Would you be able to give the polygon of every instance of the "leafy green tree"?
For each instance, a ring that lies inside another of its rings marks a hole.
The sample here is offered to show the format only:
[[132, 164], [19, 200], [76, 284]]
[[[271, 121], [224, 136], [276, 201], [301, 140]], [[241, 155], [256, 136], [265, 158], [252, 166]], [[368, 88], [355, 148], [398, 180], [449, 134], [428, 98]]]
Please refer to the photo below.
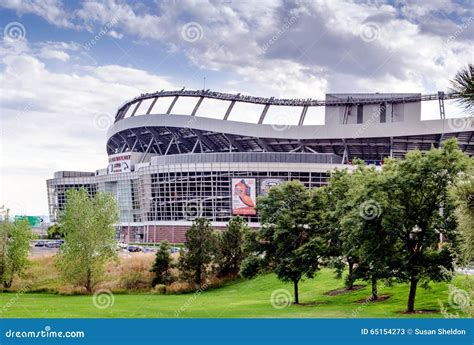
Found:
[[270, 267], [281, 281], [293, 281], [294, 293], [294, 303], [299, 304], [298, 285], [303, 276], [311, 278], [318, 269], [319, 258], [322, 254], [322, 245], [315, 237], [319, 229], [316, 227], [315, 214], [311, 214], [312, 206], [310, 192], [300, 181], [290, 181], [271, 188], [268, 195], [259, 199], [257, 205], [259, 211], [262, 227], [259, 233], [260, 252], [264, 257], [262, 263], [263, 267]]
[[65, 240], [57, 255], [57, 266], [65, 279], [75, 285], [84, 287], [88, 292], [92, 292], [95, 286], [103, 276], [105, 266], [109, 261], [117, 260], [116, 245], [116, 231], [114, 225], [119, 221], [118, 210], [114, 199], [110, 193], [98, 193], [90, 198], [86, 189], [82, 188], [78, 190], [73, 189], [67, 190], [67, 201], [65, 210], [60, 220], [60, 225], [65, 233]]
[[347, 195], [351, 208], [342, 218], [345, 243], [350, 244], [352, 255], [358, 258], [353, 274], [353, 278], [362, 279], [371, 282], [372, 300], [378, 300], [377, 281], [381, 279], [393, 277], [393, 269], [399, 265], [400, 261], [397, 255], [396, 246], [397, 237], [385, 227], [383, 213], [390, 205], [383, 174], [364, 165], [359, 165], [352, 175], [351, 185]]
[[173, 268], [173, 262], [170, 252], [170, 245], [168, 241], [162, 241], [159, 246], [157, 253], [156, 251], [155, 261], [153, 266], [151, 272], [155, 273], [155, 276], [152, 281], [152, 286], [154, 287], [158, 284], [167, 284], [171, 282], [172, 278], [170, 273], [170, 269]]
[[474, 168], [472, 160], [470, 162], [470, 168], [466, 174], [460, 175], [455, 183], [450, 190], [450, 198], [455, 207], [455, 215], [457, 222], [459, 232], [461, 236], [462, 259], [462, 263], [467, 265], [474, 260], [474, 191]]
[[[465, 172], [469, 163], [469, 159], [458, 147], [455, 139], [444, 141], [440, 149], [433, 148], [428, 152], [424, 154], [419, 151], [410, 151], [404, 160], [389, 160], [384, 167], [383, 173], [387, 179], [386, 184], [390, 207], [383, 213], [384, 225], [390, 232], [394, 232], [399, 240], [398, 247], [403, 263], [397, 270], [397, 276], [400, 280], [410, 282], [410, 289], [407, 306], [407, 312], [414, 312], [416, 291], [419, 281], [425, 286], [431, 281], [439, 281], [448, 280], [452, 277], [445, 273], [454, 270], [456, 235], [456, 230], [451, 221], [452, 217], [449, 213], [453, 209], [444, 207], [449, 203], [448, 196], [448, 189], [460, 174]], [[439, 249], [439, 241], [440, 235], [450, 241]], [[439, 211], [444, 208], [444, 212]]]
[[48, 239], [57, 239], [62, 238], [64, 237], [64, 233], [62, 228], [59, 224], [55, 224], [47, 228]]
[[320, 208], [313, 211], [320, 214], [322, 231], [321, 236], [324, 242], [325, 250], [324, 256], [331, 264], [335, 266], [337, 274], [339, 278], [348, 266], [348, 275], [346, 279], [346, 287], [351, 290], [355, 279], [354, 274], [354, 266], [357, 262], [357, 254], [351, 241], [346, 238], [345, 234], [350, 232], [351, 229], [346, 227], [342, 221], [344, 216], [351, 210], [352, 206], [348, 197], [349, 189], [352, 182], [352, 175], [346, 169], [342, 170], [334, 170], [331, 175], [328, 185], [314, 190], [312, 198], [316, 198], [314, 204], [321, 203]]
[[234, 276], [239, 273], [241, 263], [245, 256], [244, 247], [244, 234], [250, 231], [245, 220], [241, 217], [237, 216], [230, 219], [224, 231], [218, 234], [217, 239], [217, 254], [216, 261], [218, 266], [217, 271], [219, 277]]
[[210, 266], [215, 256], [214, 254], [216, 250], [216, 236], [214, 230], [211, 225], [209, 220], [202, 218], [195, 218], [191, 227], [186, 233], [186, 240], [184, 244], [184, 250], [181, 250], [178, 265], [182, 275], [185, 280], [192, 282], [200, 289], [208, 274]]
[[452, 91], [458, 93], [460, 96], [459, 101], [465, 108], [468, 111], [472, 114], [474, 114], [474, 64], [468, 64], [468, 66], [460, 70], [452, 81]]
[[29, 251], [29, 243], [32, 237], [31, 227], [26, 219], [17, 220], [11, 222], [7, 211], [6, 216], [0, 224], [0, 276], [2, 284], [4, 288], [10, 288], [15, 277], [20, 276], [29, 263], [28, 257]]

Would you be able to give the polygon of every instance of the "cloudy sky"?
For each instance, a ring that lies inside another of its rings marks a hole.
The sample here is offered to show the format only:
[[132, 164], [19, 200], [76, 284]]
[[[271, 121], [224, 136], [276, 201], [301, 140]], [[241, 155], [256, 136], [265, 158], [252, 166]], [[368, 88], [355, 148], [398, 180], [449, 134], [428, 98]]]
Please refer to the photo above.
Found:
[[46, 180], [59, 170], [76, 170], [91, 171], [106, 166], [105, 133], [119, 104], [143, 92], [176, 88], [201, 89], [206, 77], [206, 88], [227, 92], [238, 92], [260, 96], [324, 98], [325, 92], [414, 92], [431, 93], [449, 88], [449, 81], [459, 68], [473, 61], [474, 13], [472, 1], [431, 0], [427, 1], [313, 1], [218, 0], [214, 1], [148, 1], [141, 3], [112, 0], [79, 2], [54, 0], [0, 0], [0, 132], [0, 205], [7, 204], [15, 214], [47, 215]]

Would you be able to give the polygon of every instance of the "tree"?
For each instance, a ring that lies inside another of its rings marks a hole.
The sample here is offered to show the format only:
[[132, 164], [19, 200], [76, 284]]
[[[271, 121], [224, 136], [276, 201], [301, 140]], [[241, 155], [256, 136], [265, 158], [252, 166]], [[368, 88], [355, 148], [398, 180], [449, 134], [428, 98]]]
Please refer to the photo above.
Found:
[[156, 251], [155, 261], [153, 266], [151, 272], [155, 273], [155, 276], [152, 281], [152, 286], [154, 287], [158, 284], [166, 284], [171, 282], [172, 278], [170, 274], [170, 270], [173, 266], [172, 259], [170, 252], [170, 245], [168, 241], [162, 241], [159, 246], [157, 253]]
[[62, 228], [59, 224], [55, 224], [47, 228], [48, 239], [56, 239], [63, 238], [64, 236], [64, 232]]
[[228, 223], [225, 230], [217, 235], [217, 255], [216, 260], [218, 267], [218, 277], [234, 276], [239, 273], [241, 263], [245, 256], [243, 244], [244, 240], [244, 234], [248, 232], [249, 229], [245, 221], [242, 217], [236, 216], [238, 217], [232, 217]]
[[383, 174], [364, 165], [359, 165], [352, 175], [351, 185], [347, 195], [351, 208], [342, 218], [345, 243], [350, 244], [350, 254], [358, 259], [352, 278], [362, 279], [371, 282], [372, 300], [378, 300], [377, 280], [391, 278], [393, 274], [393, 268], [398, 266], [399, 262], [396, 252], [396, 236], [385, 227], [383, 213], [390, 206]]
[[85, 188], [80, 188], [79, 190], [71, 189], [67, 190], [67, 201], [64, 213], [60, 219], [60, 225], [65, 233], [65, 240], [57, 255], [57, 266], [65, 279], [75, 285], [84, 287], [87, 292], [92, 292], [95, 286], [100, 280], [103, 275], [106, 263], [117, 259], [116, 246], [116, 231], [114, 225], [119, 221], [118, 210], [114, 199], [110, 193], [98, 193], [90, 198]]
[[322, 252], [322, 245], [314, 238], [317, 232], [316, 221], [309, 219], [312, 207], [310, 192], [300, 181], [290, 181], [271, 188], [268, 195], [259, 199], [257, 205], [259, 211], [262, 228], [259, 234], [260, 251], [264, 256], [263, 267], [271, 267], [274, 272], [280, 280], [293, 282], [294, 292], [294, 303], [299, 304], [298, 285], [300, 280], [305, 276], [312, 278], [318, 269], [318, 260]]
[[462, 260], [463, 264], [469, 264], [474, 258], [474, 229], [473, 231], [474, 223], [474, 167], [471, 160], [470, 168], [467, 173], [459, 176], [455, 184], [450, 188], [450, 198], [455, 207], [455, 215], [459, 232], [461, 237]]
[[19, 219], [11, 222], [7, 211], [6, 216], [0, 224], [0, 276], [2, 284], [4, 288], [10, 288], [15, 277], [21, 275], [29, 263], [28, 257], [29, 251], [29, 243], [32, 237], [31, 227], [26, 219]]
[[[460, 174], [466, 171], [469, 158], [458, 148], [455, 139], [444, 141], [440, 149], [433, 148], [424, 154], [419, 151], [408, 152], [404, 160], [389, 160], [384, 167], [383, 173], [386, 177], [386, 189], [390, 202], [390, 206], [383, 214], [385, 226], [397, 236], [399, 243], [398, 248], [400, 257], [403, 258], [403, 263], [397, 270], [397, 276], [400, 280], [410, 282], [410, 290], [407, 305], [407, 312], [414, 312], [416, 290], [419, 282], [426, 284], [430, 281], [437, 281], [448, 280], [452, 277], [445, 273], [454, 270], [456, 235], [456, 230], [451, 221], [451, 207], [445, 207], [449, 201], [447, 195], [448, 189]], [[440, 235], [450, 241], [439, 248]]]
[[353, 243], [345, 238], [345, 234], [350, 231], [342, 221], [343, 217], [349, 212], [352, 206], [348, 197], [349, 189], [352, 183], [352, 175], [346, 169], [342, 170], [334, 170], [331, 174], [328, 185], [314, 190], [313, 198], [319, 199], [321, 204], [320, 209], [314, 211], [320, 213], [321, 221], [321, 226], [323, 230], [321, 235], [324, 242], [325, 250], [324, 257], [329, 260], [335, 267], [339, 278], [347, 265], [349, 271], [346, 280], [346, 287], [351, 290], [355, 279], [353, 270], [354, 266], [357, 262], [356, 252], [354, 251]]
[[216, 249], [216, 236], [209, 220], [202, 218], [195, 218], [191, 227], [185, 234], [186, 240], [184, 244], [185, 248], [181, 250], [178, 264], [181, 272], [184, 279], [193, 282], [197, 287], [201, 288], [202, 284], [205, 280], [208, 273], [208, 267], [214, 258], [214, 254]]
[[474, 113], [474, 64], [468, 64], [468, 66], [462, 69], [456, 74], [455, 78], [451, 81], [452, 87], [452, 91], [458, 93], [460, 97], [459, 101], [465, 108], [468, 111], [472, 114]]

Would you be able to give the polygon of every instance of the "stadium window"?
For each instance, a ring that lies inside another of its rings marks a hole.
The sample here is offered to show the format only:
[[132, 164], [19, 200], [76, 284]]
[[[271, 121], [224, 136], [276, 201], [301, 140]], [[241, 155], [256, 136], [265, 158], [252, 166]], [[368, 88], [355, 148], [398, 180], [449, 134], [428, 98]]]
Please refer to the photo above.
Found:
[[357, 107], [357, 123], [359, 124], [363, 123], [363, 105], [359, 104]]
[[386, 121], [386, 105], [387, 104], [383, 103], [381, 104], [380, 105], [380, 123], [385, 123]]

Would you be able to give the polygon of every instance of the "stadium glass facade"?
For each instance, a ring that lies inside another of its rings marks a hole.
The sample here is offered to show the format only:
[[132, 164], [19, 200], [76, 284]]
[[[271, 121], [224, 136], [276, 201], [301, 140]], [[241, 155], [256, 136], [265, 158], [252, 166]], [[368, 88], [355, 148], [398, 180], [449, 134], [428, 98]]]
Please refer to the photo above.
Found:
[[[109, 158], [109, 167], [92, 172], [56, 172], [54, 178], [47, 181], [50, 218], [54, 223], [65, 207], [67, 189], [85, 187], [91, 196], [98, 192], [109, 192], [115, 197], [120, 211], [120, 222], [117, 226], [117, 237], [124, 242], [154, 242], [166, 239], [174, 243], [183, 242], [185, 233], [195, 217], [207, 217], [216, 229], [222, 229], [233, 215], [240, 215], [248, 221], [250, 226], [259, 227], [258, 213], [255, 208], [257, 197], [266, 194], [271, 186], [290, 180], [299, 180], [309, 188], [316, 188], [327, 183], [330, 171], [336, 168], [352, 169], [351, 160], [356, 157], [364, 159], [370, 164], [381, 165], [385, 157], [402, 157], [406, 151], [415, 148], [426, 150], [455, 135], [462, 150], [471, 156], [474, 150], [472, 120], [468, 118], [446, 119], [442, 112], [439, 120], [421, 121], [422, 103], [439, 104], [455, 96], [440, 94], [436, 95], [400, 94], [328, 95], [325, 101], [301, 100], [279, 100], [197, 91], [182, 90], [142, 95], [120, 107], [114, 123], [108, 132], [107, 151]], [[233, 111], [242, 103], [251, 114], [251, 106], [257, 107], [258, 122], [252, 123], [231, 120]], [[322, 115], [325, 124], [307, 124], [310, 113]], [[207, 112], [198, 114], [205, 101], [220, 101], [226, 103], [205, 108]], [[272, 112], [273, 106], [283, 115], [270, 124], [266, 119]], [[183, 98], [188, 104], [187, 113], [176, 104]], [[205, 115], [220, 112], [221, 116]]]

